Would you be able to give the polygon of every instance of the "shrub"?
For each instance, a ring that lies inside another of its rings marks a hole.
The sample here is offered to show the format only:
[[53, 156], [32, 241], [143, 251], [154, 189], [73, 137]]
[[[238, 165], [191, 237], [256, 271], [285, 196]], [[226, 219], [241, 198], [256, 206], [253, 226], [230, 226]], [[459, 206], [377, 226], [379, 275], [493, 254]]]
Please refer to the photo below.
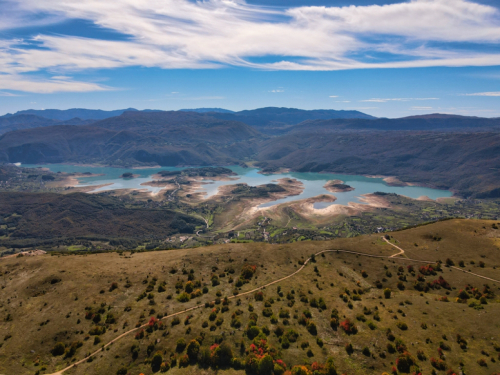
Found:
[[368, 322], [367, 324], [368, 326], [371, 330], [375, 330], [376, 329], [376, 325], [372, 322]]
[[273, 374], [274, 366], [273, 360], [271, 356], [269, 354], [265, 354], [260, 360], [258, 366], [258, 371], [259, 375], [271, 375]]
[[250, 326], [246, 331], [247, 336], [251, 339], [252, 339], [259, 335], [260, 333], [260, 329], [256, 326]]
[[266, 317], [271, 317], [269, 316], [273, 315], [273, 311], [269, 308], [264, 308], [262, 314]]
[[264, 296], [263, 292], [259, 291], [254, 294], [254, 297], [257, 302], [258, 301], [262, 301], [264, 300]]
[[336, 331], [339, 325], [339, 322], [337, 318], [331, 318], [330, 323], [331, 328]]
[[187, 354], [185, 354], [179, 358], [179, 367], [187, 367], [189, 364], [190, 360]]
[[163, 359], [161, 353], [159, 352], [157, 352], [153, 357], [151, 361], [151, 365], [153, 372], [159, 371], [162, 363], [163, 363]]
[[182, 303], [188, 302], [190, 299], [190, 295], [188, 293], [184, 292], [178, 295], [177, 300]]
[[417, 358], [421, 361], [425, 361], [427, 358], [425, 354], [422, 350], [418, 350], [417, 353]]
[[170, 368], [170, 362], [166, 361], [167, 362], [163, 362], [160, 367], [160, 372], [165, 373], [163, 372], [167, 372]]
[[286, 333], [286, 337], [289, 341], [293, 343], [296, 342], [299, 335], [297, 332], [292, 329], [289, 329]]
[[110, 287], [109, 291], [111, 292], [116, 289], [118, 288], [118, 284], [115, 282], [113, 282]]
[[446, 371], [446, 364], [444, 360], [440, 359], [431, 358], [430, 361], [432, 366], [438, 370], [444, 371], [445, 369]]
[[279, 317], [282, 318], [290, 318], [290, 315], [289, 310], [285, 309], [280, 309], [279, 313]]
[[351, 343], [347, 343], [349, 344], [346, 344], [345, 349], [348, 355], [349, 353], [349, 355], [352, 354], [354, 351], [354, 349]]
[[396, 324], [399, 329], [403, 330], [407, 330], [408, 328], [407, 324], [403, 322], [397, 322], [397, 324]]
[[309, 333], [313, 335], [317, 335], [317, 329], [316, 325], [313, 321], [309, 321], [306, 327]]
[[83, 343], [80, 341], [76, 341], [72, 343], [69, 348], [66, 349], [65, 354], [65, 358], [69, 358], [73, 357], [76, 353], [76, 350], [82, 346], [83, 346]]
[[51, 353], [53, 356], [57, 356], [61, 355], [65, 353], [65, 346], [62, 342], [58, 342], [51, 351]]
[[191, 361], [195, 361], [196, 360], [200, 350], [200, 346], [199, 342], [195, 340], [191, 340], [187, 347], [187, 349], [186, 353]]
[[391, 297], [391, 289], [387, 288], [385, 289], [384, 290], [384, 296], [387, 300], [388, 299]]
[[487, 363], [485, 359], [483, 358], [481, 358], [477, 360], [477, 363], [480, 365], [478, 366], [486, 367], [487, 365]]
[[128, 371], [127, 367], [126, 367], [122, 366], [124, 367], [119, 368], [116, 373], [118, 375], [127, 375]]
[[233, 357], [232, 350], [230, 346], [224, 342], [220, 345], [216, 344], [212, 345], [211, 350], [211, 361], [214, 366], [226, 367], [226, 366], [230, 365]]
[[366, 356], [370, 356], [371, 354], [370, 350], [369, 348], [365, 346], [362, 351], [362, 353]]
[[348, 319], [347, 319], [340, 323], [340, 327], [344, 330], [344, 332], [348, 334], [348, 335], [357, 333], [357, 327]]
[[255, 265], [251, 265], [245, 264], [242, 268], [241, 274], [241, 278], [248, 280], [252, 278], [255, 273], [257, 268]]
[[177, 340], [176, 347], [176, 351], [180, 353], [183, 352], [186, 347], [186, 342], [184, 338], [181, 338]]
[[406, 373], [410, 372], [410, 368], [415, 364], [415, 360], [414, 359], [410, 354], [409, 352], [405, 351], [399, 355], [396, 361], [396, 365], [398, 370]]

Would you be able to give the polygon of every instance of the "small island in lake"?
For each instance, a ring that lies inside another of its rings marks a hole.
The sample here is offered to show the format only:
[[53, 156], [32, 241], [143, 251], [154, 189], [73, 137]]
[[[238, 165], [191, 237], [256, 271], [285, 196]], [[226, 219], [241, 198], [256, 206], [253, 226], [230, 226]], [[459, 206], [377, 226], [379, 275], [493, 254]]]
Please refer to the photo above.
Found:
[[323, 187], [330, 192], [334, 193], [337, 192], [346, 192], [355, 190], [354, 188], [349, 185], [343, 183], [345, 182], [338, 180], [331, 180], [326, 183]]
[[136, 175], [130, 172], [127, 172], [123, 173], [120, 177], [120, 178], [129, 179], [135, 178], [139, 176], [137, 175]]

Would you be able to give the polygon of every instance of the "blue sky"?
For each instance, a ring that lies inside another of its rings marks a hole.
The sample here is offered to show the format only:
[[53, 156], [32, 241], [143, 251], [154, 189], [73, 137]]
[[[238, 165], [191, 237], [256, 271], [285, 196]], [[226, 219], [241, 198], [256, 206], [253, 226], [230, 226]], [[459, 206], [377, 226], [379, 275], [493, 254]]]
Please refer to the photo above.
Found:
[[376, 116], [397, 117], [439, 112], [500, 118], [500, 9], [498, 0], [424, 0], [402, 1], [360, 0], [356, 1], [292, 0], [209, 0], [201, 1], [177, 0], [118, 0], [111, 2], [96, 0], [0, 0], [0, 114], [31, 108], [88, 108], [113, 109], [132, 107], [170, 110], [183, 108], [220, 107], [235, 110], [272, 106], [294, 107], [308, 109], [356, 109]]

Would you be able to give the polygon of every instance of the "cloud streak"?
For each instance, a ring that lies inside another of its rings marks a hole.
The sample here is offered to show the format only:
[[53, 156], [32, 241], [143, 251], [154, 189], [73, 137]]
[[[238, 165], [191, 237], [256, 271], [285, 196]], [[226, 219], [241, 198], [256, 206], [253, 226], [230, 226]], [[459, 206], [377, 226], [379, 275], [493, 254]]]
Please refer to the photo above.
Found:
[[473, 96], [490, 97], [500, 97], [500, 92], [479, 92], [481, 93], [477, 93], [463, 94], [466, 96]]
[[83, 19], [126, 36], [126, 40], [109, 40], [59, 35], [39, 35], [32, 40], [16, 40], [0, 39], [0, 72], [9, 77], [11, 90], [25, 91], [26, 73], [53, 72], [56, 78], [35, 81], [32, 89], [39, 92], [105, 90], [104, 86], [60, 78], [75, 71], [97, 69], [113, 69], [132, 66], [153, 67], [165, 69], [213, 69], [231, 66], [270, 70], [321, 70], [372, 69], [442, 66], [477, 66], [500, 65], [500, 53], [479, 53], [476, 45], [500, 43], [500, 11], [496, 8], [464, 0], [416, 0], [381, 6], [317, 7], [299, 7], [282, 10], [249, 5], [242, 0], [210, 0], [193, 2], [186, 0], [118, 0], [112, 1], [90, 0], [7, 0], [8, 11], [0, 17], [0, 29], [12, 28], [21, 21], [31, 25], [59, 20]]
[[359, 102], [373, 102], [378, 103], [395, 102], [399, 102], [418, 101], [439, 100], [439, 98], [374, 98], [370, 99], [362, 100]]

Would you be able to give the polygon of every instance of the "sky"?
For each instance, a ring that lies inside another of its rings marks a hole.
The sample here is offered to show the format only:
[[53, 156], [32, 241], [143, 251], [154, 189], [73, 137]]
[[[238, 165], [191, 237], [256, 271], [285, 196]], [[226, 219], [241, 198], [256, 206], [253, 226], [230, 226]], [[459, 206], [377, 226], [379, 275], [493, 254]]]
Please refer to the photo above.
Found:
[[0, 115], [26, 109], [70, 108], [115, 109], [127, 108], [173, 110], [185, 108], [215, 107], [238, 110], [272, 106], [311, 109], [357, 110], [379, 117], [399, 117], [435, 113], [448, 113], [485, 117], [500, 117], [500, 0], [225, 0], [42, 0], [0, 0]]

